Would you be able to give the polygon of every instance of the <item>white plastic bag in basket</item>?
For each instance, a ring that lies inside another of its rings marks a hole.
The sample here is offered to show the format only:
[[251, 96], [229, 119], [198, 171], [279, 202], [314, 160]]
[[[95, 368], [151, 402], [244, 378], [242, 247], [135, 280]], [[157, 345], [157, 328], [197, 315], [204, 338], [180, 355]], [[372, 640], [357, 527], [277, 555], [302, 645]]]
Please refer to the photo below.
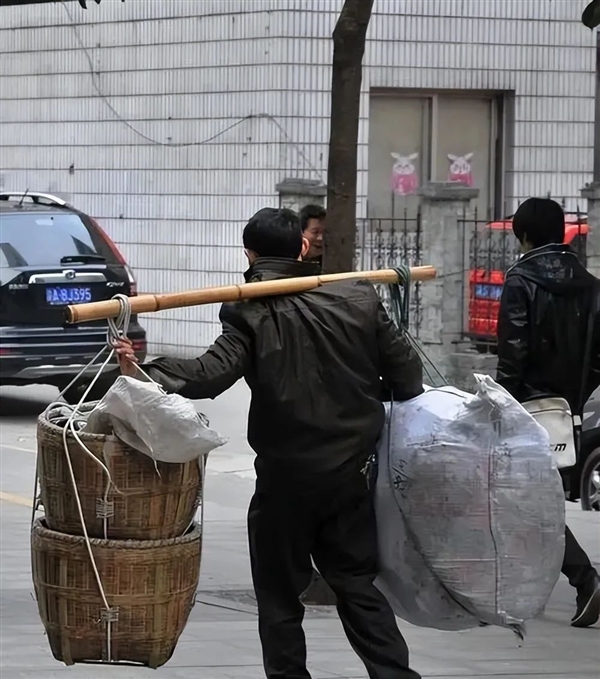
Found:
[[109, 422], [116, 436], [129, 446], [161, 462], [174, 463], [185, 463], [196, 459], [225, 444], [226, 440], [208, 426], [207, 419], [196, 411], [191, 401], [179, 395], [165, 393], [159, 385], [120, 375], [112, 386], [90, 414], [86, 430], [92, 432], [105, 430]]

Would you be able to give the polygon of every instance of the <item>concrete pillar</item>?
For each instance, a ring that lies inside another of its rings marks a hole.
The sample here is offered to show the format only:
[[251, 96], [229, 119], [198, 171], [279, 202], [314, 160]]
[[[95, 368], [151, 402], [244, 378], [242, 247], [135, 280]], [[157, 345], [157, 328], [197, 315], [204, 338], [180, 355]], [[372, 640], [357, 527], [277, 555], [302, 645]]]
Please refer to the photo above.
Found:
[[478, 198], [479, 190], [451, 182], [435, 182], [424, 186], [420, 191], [422, 201], [423, 263], [432, 265], [437, 269], [438, 279], [421, 285], [421, 323], [420, 339], [427, 354], [440, 370], [450, 379], [451, 355], [456, 352], [459, 344], [463, 338], [463, 327], [465, 295], [465, 265], [468, 243], [461, 222], [472, 201]]
[[324, 204], [327, 191], [327, 187], [319, 180], [314, 180], [298, 178], [285, 178], [276, 186], [276, 190], [279, 194], [279, 207], [291, 209], [297, 212], [305, 206], [309, 204], [315, 204], [323, 206]]
[[600, 277], [600, 182], [594, 182], [586, 186], [582, 191], [583, 198], [587, 200], [588, 223], [590, 228], [590, 232], [587, 239], [587, 264], [588, 268], [595, 276]]

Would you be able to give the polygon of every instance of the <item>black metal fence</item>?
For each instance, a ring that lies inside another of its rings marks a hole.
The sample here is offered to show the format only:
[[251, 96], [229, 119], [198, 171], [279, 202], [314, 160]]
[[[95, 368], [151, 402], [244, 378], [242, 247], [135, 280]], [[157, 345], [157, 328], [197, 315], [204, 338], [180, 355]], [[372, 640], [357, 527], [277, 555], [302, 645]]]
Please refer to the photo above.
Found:
[[[421, 215], [410, 216], [406, 210], [401, 216], [386, 219], [374, 218], [361, 220], [358, 225], [356, 259], [356, 270], [368, 270], [394, 268], [402, 265], [417, 266], [422, 264], [422, 251], [423, 241], [422, 236]], [[410, 315], [410, 329], [413, 335], [418, 338], [421, 330], [422, 316], [420, 283], [415, 283], [411, 286]], [[378, 290], [385, 304], [389, 307], [389, 287], [380, 285]]]
[[[462, 233], [463, 261], [463, 328], [464, 336], [472, 341], [478, 350], [495, 352], [497, 338], [497, 322], [501, 296], [507, 270], [516, 263], [521, 255], [521, 245], [513, 233], [511, 217], [501, 220], [480, 219], [476, 211], [472, 216], [465, 216], [459, 223], [459, 229]], [[577, 253], [581, 260], [585, 263], [586, 257], [587, 215], [576, 212], [566, 214], [566, 229], [565, 240]]]

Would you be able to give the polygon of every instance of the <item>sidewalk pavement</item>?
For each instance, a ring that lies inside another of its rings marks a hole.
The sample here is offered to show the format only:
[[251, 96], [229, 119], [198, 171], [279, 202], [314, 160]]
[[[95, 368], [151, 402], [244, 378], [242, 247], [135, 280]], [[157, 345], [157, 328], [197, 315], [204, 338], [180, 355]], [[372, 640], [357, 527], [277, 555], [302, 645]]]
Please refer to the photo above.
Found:
[[[0, 679], [149, 679], [263, 679], [261, 656], [247, 550], [245, 512], [253, 490], [252, 457], [245, 448], [244, 412], [248, 405], [241, 390], [236, 398], [202, 404], [216, 429], [230, 433], [231, 443], [209, 459], [206, 493], [205, 539], [200, 586], [196, 605], [172, 660], [157, 672], [142, 668], [83, 665], [67, 668], [52, 658], [32, 594], [29, 548], [30, 507], [35, 459], [35, 416], [43, 409], [42, 392], [33, 392], [40, 404], [30, 403], [19, 395], [3, 399], [0, 421]], [[530, 624], [523, 644], [508, 630], [485, 628], [459, 633], [444, 633], [399, 623], [411, 649], [412, 665], [427, 679], [600, 679], [600, 627], [577, 631], [568, 625], [574, 611], [574, 592], [562, 577], [543, 616]], [[309, 661], [313, 679], [366, 679], [366, 673], [347, 643], [334, 610], [313, 607], [307, 611], [306, 622]], [[595, 563], [600, 565], [600, 513], [586, 513], [568, 505], [568, 523]]]
[[[414, 667], [426, 678], [484, 679], [490, 677], [544, 679], [597, 679], [600, 675], [600, 629], [574, 630], [568, 623], [573, 611], [573, 592], [562, 578], [544, 616], [530, 624], [525, 642], [521, 644], [510, 631], [488, 628], [459, 633], [443, 633], [399, 624], [410, 645]], [[157, 671], [163, 679], [258, 679], [263, 677], [255, 606], [252, 598], [246, 551], [245, 526], [242, 521], [220, 521], [207, 521], [203, 571], [196, 605], [172, 661]], [[29, 557], [30, 509], [5, 501], [0, 504], [1, 536], [0, 569], [0, 677], [5, 679], [142, 679], [155, 675], [153, 671], [141, 668], [80, 665], [68, 668], [53, 660], [40, 623], [32, 593]], [[350, 649], [333, 609], [314, 609], [308, 610], [306, 625], [312, 679], [363, 679], [367, 675]], [[599, 562], [598, 515], [574, 511], [569, 513], [572, 529]]]

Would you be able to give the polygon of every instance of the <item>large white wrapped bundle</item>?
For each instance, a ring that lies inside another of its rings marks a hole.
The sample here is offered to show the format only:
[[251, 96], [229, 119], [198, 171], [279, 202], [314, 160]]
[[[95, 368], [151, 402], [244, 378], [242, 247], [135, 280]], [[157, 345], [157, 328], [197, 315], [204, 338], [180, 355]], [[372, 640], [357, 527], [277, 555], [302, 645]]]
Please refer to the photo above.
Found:
[[379, 448], [379, 470], [376, 493], [380, 564], [379, 587], [387, 596], [396, 614], [412, 624], [446, 630], [466, 629], [482, 623], [509, 627], [522, 634], [524, 621], [541, 614], [558, 579], [564, 552], [564, 498], [561, 480], [552, 457], [547, 432], [501, 387], [487, 376], [477, 376], [478, 390], [475, 396], [449, 387], [429, 390], [411, 401], [393, 404]]

